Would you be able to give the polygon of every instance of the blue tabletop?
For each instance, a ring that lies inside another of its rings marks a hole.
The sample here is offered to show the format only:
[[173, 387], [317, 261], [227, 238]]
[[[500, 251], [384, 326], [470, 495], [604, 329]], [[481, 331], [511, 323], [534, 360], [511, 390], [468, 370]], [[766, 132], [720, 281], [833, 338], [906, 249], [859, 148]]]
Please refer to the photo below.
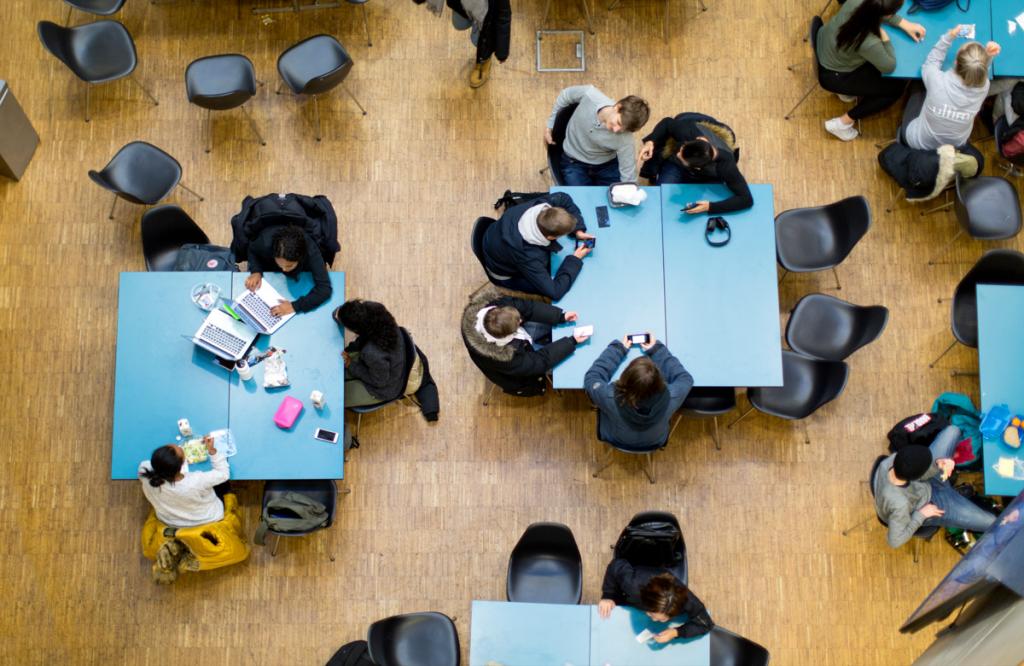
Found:
[[730, 195], [728, 188], [717, 184], [662, 185], [661, 197], [664, 244], [666, 332], [668, 346], [693, 376], [697, 386], [761, 387], [782, 385], [781, 351], [772, 186], [764, 184], [750, 184], [754, 205], [748, 210], [723, 214], [732, 231], [731, 241], [723, 247], [711, 247], [704, 239], [708, 214], [691, 215], [679, 212], [687, 203], [702, 200], [717, 201]]
[[153, 450], [164, 444], [175, 443], [178, 433], [177, 420], [188, 418], [195, 433], [204, 433], [228, 426], [228, 372], [214, 363], [213, 357], [182, 336], [191, 337], [208, 314], [191, 303], [191, 291], [194, 284], [210, 282], [217, 284], [226, 298], [231, 294], [230, 274], [202, 272], [126, 273], [120, 275], [112, 442], [111, 475], [112, 479], [136, 479], [139, 462], [149, 459]]
[[[343, 362], [339, 354], [344, 347], [343, 336], [330, 313], [344, 302], [345, 284], [343, 272], [329, 272], [333, 291], [330, 299], [313, 311], [296, 315], [271, 336], [259, 335], [256, 344], [257, 349], [265, 350], [270, 346], [287, 350], [285, 356], [290, 386], [276, 389], [263, 389], [263, 364], [254, 367], [254, 380], [241, 383], [236, 372], [232, 373], [229, 420], [239, 453], [231, 459], [232, 479], [338, 479], [343, 477], [343, 450], [340, 437], [338, 444], [330, 444], [313, 439], [314, 430], [320, 427], [342, 433], [344, 413], [343, 384]], [[302, 274], [298, 280], [292, 280], [279, 273], [265, 273], [264, 278], [287, 299], [293, 300], [307, 293], [313, 284], [309, 273]], [[304, 402], [304, 409], [295, 424], [286, 432], [273, 423], [274, 414], [286, 395]], [[309, 399], [312, 390], [319, 390], [325, 395], [326, 407], [321, 411], [316, 410]], [[234, 276], [234, 294], [241, 294], [247, 274], [238, 272]]]
[[635, 639], [645, 628], [656, 634], [669, 626], [649, 619], [646, 614], [635, 608], [619, 606], [614, 608], [609, 618], [600, 619], [596, 606], [590, 606], [591, 633], [590, 652], [590, 666], [707, 666], [710, 662], [710, 639], [707, 635], [689, 640], [675, 640], [665, 644], [659, 644], [652, 641], [641, 643]]
[[[894, 48], [897, 63], [895, 71], [887, 76], [899, 78], [921, 79], [921, 67], [930, 51], [938, 41], [942, 33], [959, 24], [976, 24], [976, 35], [974, 40], [984, 44], [991, 40], [992, 26], [992, 12], [990, 0], [970, 0], [968, 12], [962, 12], [954, 1], [940, 10], [921, 10], [913, 14], [908, 14], [907, 10], [911, 5], [911, 0], [906, 0], [899, 13], [909, 21], [923, 25], [927, 33], [921, 42], [915, 42], [901, 29], [885, 24], [883, 26], [890, 38]], [[954, 62], [956, 51], [966, 40], [956, 39], [949, 50], [943, 69], [948, 69]], [[996, 5], [1009, 0], [995, 0]], [[966, 4], [966, 0], [961, 0], [960, 4]], [[996, 60], [1004, 57], [1000, 55]]]
[[993, 0], [991, 4], [992, 24], [992, 39], [1001, 45], [1002, 51], [993, 61], [994, 75], [1002, 77], [1024, 77], [1024, 0]]
[[[553, 383], [556, 388], [582, 388], [584, 374], [610, 342], [626, 334], [652, 331], [659, 340], [665, 340], [664, 275], [661, 246], [661, 216], [658, 187], [646, 187], [648, 198], [641, 206], [618, 208], [609, 207], [606, 187], [556, 187], [551, 190], [568, 193], [582, 212], [589, 232], [598, 238], [594, 251], [583, 260], [584, 267], [569, 292], [557, 305], [565, 310], [579, 312], [579, 325], [594, 325], [594, 338], [577, 348], [576, 352], [554, 369]], [[575, 250], [573, 238], [562, 239], [563, 252], [552, 259], [552, 272], [556, 272], [562, 258]], [[596, 206], [608, 207], [610, 226], [602, 228], [597, 225]], [[553, 339], [572, 335], [573, 325], [555, 328]], [[639, 348], [633, 348], [620, 366], [618, 376], [632, 358], [642, 354]]]
[[[1024, 414], [1024, 371], [1018, 361], [1024, 348], [1022, 337], [1024, 330], [1024, 287], [996, 285], [977, 285], [977, 294], [979, 359], [982, 411], [986, 412], [994, 405], [1007, 403], [1012, 415]], [[1005, 478], [997, 474], [994, 467], [1000, 459], [1006, 457], [1024, 460], [1024, 450], [1011, 448], [1000, 440], [985, 438], [983, 455], [985, 494], [1013, 496], [1024, 490], [1024, 479]]]
[[518, 603], [490, 601], [473, 601], [470, 644], [470, 666], [486, 666], [492, 663], [504, 666], [588, 666], [590, 662], [590, 606]]

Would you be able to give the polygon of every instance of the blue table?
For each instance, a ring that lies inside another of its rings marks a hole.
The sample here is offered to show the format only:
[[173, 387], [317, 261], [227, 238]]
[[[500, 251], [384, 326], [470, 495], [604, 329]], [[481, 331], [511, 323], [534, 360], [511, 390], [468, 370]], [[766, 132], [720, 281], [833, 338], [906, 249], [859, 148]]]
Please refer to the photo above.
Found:
[[[345, 301], [344, 273], [329, 272], [333, 289], [331, 298], [312, 312], [297, 315], [271, 336], [258, 336], [256, 344], [257, 349], [266, 350], [270, 345], [288, 351], [285, 355], [290, 386], [277, 389], [263, 389], [263, 365], [254, 366], [254, 381], [241, 382], [236, 372], [230, 374], [231, 394], [229, 409], [229, 422], [240, 452], [232, 460], [232, 478], [270, 479], [343, 478], [342, 442], [333, 445], [313, 439], [315, 429], [321, 427], [341, 434], [344, 420], [343, 395], [343, 363], [340, 353], [344, 346], [343, 336], [330, 314]], [[311, 274], [302, 274], [296, 282], [279, 273], [265, 273], [264, 278], [288, 300], [293, 300], [308, 292], [312, 285]], [[284, 396], [291, 396], [303, 402], [305, 407], [295, 424], [287, 431], [279, 429], [271, 420]], [[308, 398], [314, 389], [324, 393], [326, 404], [323, 410], [316, 410]], [[242, 294], [247, 273], [236, 273], [233, 278], [234, 294]]]
[[[644, 187], [649, 199], [639, 207], [611, 208], [608, 204], [606, 187], [555, 187], [551, 191], [568, 193], [582, 212], [589, 232], [598, 238], [594, 251], [583, 260], [583, 268], [570, 291], [557, 305], [565, 310], [579, 312], [579, 325], [594, 325], [594, 338], [577, 348], [574, 354], [556, 367], [552, 377], [555, 388], [582, 388], [584, 375], [612, 339], [621, 339], [625, 334], [652, 331], [658, 340], [665, 340], [664, 275], [661, 246], [661, 216], [658, 187]], [[563, 258], [575, 250], [573, 239], [562, 239], [563, 251], [552, 259], [552, 272], [556, 272]], [[595, 210], [598, 205], [608, 207], [610, 227], [598, 227]], [[574, 324], [554, 329], [553, 340], [571, 335]], [[632, 349], [619, 368], [618, 375], [632, 359], [643, 354], [638, 347]]]
[[[919, 23], [925, 27], [927, 33], [921, 42], [916, 42], [900, 29], [883, 23], [883, 27], [889, 35], [894, 48], [897, 63], [895, 71], [887, 76], [898, 78], [920, 79], [922, 66], [928, 54], [938, 41], [942, 33], [960, 24], [976, 24], [976, 35], [974, 40], [984, 44], [992, 39], [992, 7], [991, 0], [971, 0], [969, 10], [963, 13], [954, 2], [939, 10], [927, 11], [923, 10], [908, 15], [907, 10], [911, 5], [911, 0], [906, 0], [899, 13], [909, 21]], [[950, 48], [943, 69], [948, 69], [953, 63], [957, 49], [966, 41], [962, 39], [956, 39]], [[1011, 0], [995, 0], [996, 4]], [[1003, 58], [1001, 54], [996, 60]]]
[[[992, 23], [991, 38], [1001, 45], [1002, 51], [994, 60], [994, 75], [1001, 77], [1024, 77], [1024, 24], [1024, 17], [1019, 24], [1015, 18], [1024, 14], [1024, 0], [992, 0], [991, 5], [991, 17]], [[1009, 26], [1011, 22], [1016, 26], [1011, 35]]]
[[674, 641], [668, 644], [638, 643], [634, 637], [646, 628], [656, 632], [668, 626], [651, 621], [642, 611], [627, 607], [616, 607], [608, 619], [603, 620], [598, 616], [596, 606], [515, 603], [490, 601], [472, 601], [472, 612], [470, 648], [470, 666], [485, 666], [493, 662], [503, 666], [707, 666], [710, 662], [710, 639], [706, 636], [688, 641]]
[[[1024, 414], [1024, 373], [1021, 369], [1020, 360], [1024, 345], [1022, 334], [1024, 330], [1024, 287], [997, 285], [977, 285], [979, 370], [980, 375], [982, 411], [986, 412], [995, 405], [1006, 403], [1012, 414]], [[998, 439], [985, 438], [983, 446], [983, 458], [985, 494], [1013, 496], [1024, 490], [1024, 480], [1009, 479], [996, 474], [994, 467], [1002, 456], [1024, 460], [1024, 449], [1013, 449]]]
[[635, 637], [645, 629], [657, 634], [669, 626], [649, 619], [642, 611], [630, 607], [616, 606], [608, 619], [600, 619], [596, 606], [591, 606], [590, 666], [705, 666], [710, 664], [710, 639], [707, 635], [685, 641], [675, 640], [665, 644], [659, 644], [652, 641], [645, 643], [638, 642]]
[[[176, 442], [178, 418], [188, 418], [196, 434], [230, 426], [239, 450], [230, 460], [232, 479], [343, 478], [343, 447], [312, 440], [313, 428], [322, 427], [341, 432], [343, 425], [342, 335], [330, 316], [332, 309], [344, 301], [344, 273], [330, 273], [334, 290], [331, 300], [312, 312], [296, 316], [271, 337], [275, 346], [289, 350], [286, 358], [292, 387], [268, 391], [262, 388], [262, 367], [254, 367], [255, 381], [240, 384], [236, 373], [229, 373], [215, 362], [213, 355], [195, 346], [189, 339], [206, 315], [191, 302], [190, 290], [198, 282], [218, 283], [225, 299], [241, 292], [245, 274], [207, 272], [195, 273], [162, 272], [120, 274], [111, 470], [112, 479], [135, 479], [139, 462], [148, 458], [157, 445]], [[271, 421], [280, 399], [289, 394], [304, 401], [306, 408], [291, 432], [280, 431]], [[286, 284], [283, 274], [266, 274], [265, 278], [284, 295], [298, 296], [311, 286], [310, 275]], [[328, 405], [320, 415], [307, 400], [314, 387], [324, 392]], [[258, 337], [257, 348], [268, 347], [267, 336]]]
[[730, 242], [722, 247], [710, 247], [704, 238], [708, 214], [691, 215], [679, 212], [687, 203], [702, 200], [717, 201], [729, 196], [728, 188], [713, 183], [661, 186], [665, 282], [666, 339], [699, 386], [754, 387], [783, 385], [781, 357], [773, 198], [772, 185], [750, 184], [754, 205], [748, 210], [724, 214], [733, 233]]
[[473, 600], [470, 647], [470, 666], [486, 666], [492, 662], [505, 666], [588, 666], [590, 662], [590, 607], [575, 605], [516, 603]]

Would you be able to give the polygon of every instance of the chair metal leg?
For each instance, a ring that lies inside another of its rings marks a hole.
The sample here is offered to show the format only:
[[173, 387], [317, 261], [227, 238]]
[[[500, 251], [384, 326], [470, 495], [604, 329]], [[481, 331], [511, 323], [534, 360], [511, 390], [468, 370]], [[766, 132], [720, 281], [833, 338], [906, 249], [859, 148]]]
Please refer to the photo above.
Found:
[[957, 340], [955, 338], [950, 344], [933, 362], [929, 364], [929, 368], [934, 368], [935, 365], [957, 344]]
[[87, 123], [91, 121], [90, 109], [91, 95], [91, 84], [86, 84], [85, 91], [84, 115], [84, 119]]
[[152, 101], [155, 106], [160, 104], [157, 98], [133, 75], [128, 76], [146, 95]]
[[117, 204], [118, 196], [114, 193], [112, 203], [108, 217], [110, 220], [114, 219], [114, 210]]
[[179, 181], [177, 185], [194, 196], [200, 201], [205, 201], [204, 197], [199, 194], [195, 191], [190, 188], [181, 181]]
[[666, 441], [671, 440], [672, 435], [682, 419], [681, 415], [676, 417], [675, 422], [670, 430], [670, 433]]
[[863, 525], [868, 524], [875, 516], [873, 513], [863, 520], [852, 526], [846, 529], [841, 532], [842, 536], [848, 536], [849, 533]]
[[550, 167], [549, 166], [545, 166], [545, 167], [539, 170], [539, 175], [543, 175], [546, 171], [548, 171]]
[[493, 393], [496, 387], [496, 385], [488, 380], [488, 387], [483, 400], [482, 405], [484, 407], [488, 406]]
[[66, 27], [69, 25], [72, 11], [72, 7], [69, 5], [67, 9], [67, 12], [64, 21], [63, 25]]
[[589, 34], [593, 35], [595, 34], [592, 23], [591, 16], [589, 8], [589, 0], [580, 0], [583, 7], [583, 12], [585, 17], [587, 28]]
[[322, 141], [321, 121], [319, 109], [318, 104], [318, 95], [313, 95], [313, 102], [315, 115], [316, 125], [316, 141], [318, 142]]
[[621, 4], [621, 0], [613, 0], [606, 8], [606, 10], [610, 11], [615, 9], [616, 8]]
[[953, 206], [953, 201], [949, 199], [949, 193], [948, 190], [945, 194], [945, 203], [941, 205], [932, 208], [921, 212], [920, 215], [923, 216], [928, 215], [932, 213], [947, 209]]
[[981, 376], [979, 372], [966, 371], [962, 370], [953, 370], [949, 373], [951, 377], [956, 377], [967, 376], [976, 377]]
[[811, 441], [809, 435], [809, 431], [807, 425], [806, 420], [800, 420], [800, 422], [804, 431], [805, 444], [810, 444]]
[[251, 114], [244, 105], [241, 107], [244, 114], [245, 114], [254, 133], [262, 145], [265, 146], [266, 142], [259, 130], [257, 125], [254, 119]]
[[964, 232], [962, 227], [955, 236], [928, 260], [928, 266], [935, 265], [935, 259], [936, 259], [946, 253], [963, 234]]
[[275, 92], [276, 95], [280, 95], [286, 85], [284, 81], [282, 80], [279, 84]]
[[609, 445], [606, 452], [604, 463], [592, 474], [592, 478], [597, 478], [599, 474], [607, 468], [611, 464], [613, 459], [614, 449]]
[[730, 429], [742, 420], [749, 414], [753, 411], [754, 407], [752, 405], [735, 420], [727, 426], [727, 429]]
[[206, 140], [207, 138], [205, 151], [208, 155], [212, 151], [213, 137], [213, 131], [212, 110], [207, 108], [206, 121]]
[[645, 456], [646, 460], [646, 464], [644, 470], [651, 484], [655, 484], [656, 482], [654, 474], [653, 453], [646, 453]]
[[353, 434], [354, 437], [358, 438], [358, 436], [361, 424], [362, 413], [358, 413], [357, 416], [357, 422], [355, 430]]
[[274, 543], [271, 550], [271, 556], [276, 556], [279, 544], [280, 544], [281, 536], [275, 533], [275, 538]]
[[896, 143], [897, 139], [893, 138], [882, 142], [875, 142], [875, 148], [881, 150], [888, 146]]
[[920, 551], [922, 539], [914, 537], [911, 538], [913, 543], [912, 547], [913, 553], [913, 561], [915, 564], [919, 562]]
[[665, 0], [664, 15], [663, 36], [663, 40], [666, 45], [669, 41], [669, 22], [670, 0]]
[[779, 279], [777, 284], [780, 286], [787, 276], [788, 276], [789, 272], [788, 270], [783, 268], [783, 274]]
[[341, 86], [355, 103], [360, 110], [362, 111], [362, 115], [367, 115], [367, 112], [344, 82]]
[[[831, 4], [833, 0], [828, 0], [823, 8], [817, 15], [823, 17], [826, 11]], [[805, 34], [803, 40], [805, 43], [809, 41], [809, 36]]]
[[372, 47], [372, 41], [370, 35], [368, 24], [368, 12], [366, 6], [367, 2], [363, 2], [361, 6], [362, 6], [362, 12], [364, 25], [364, 29], [366, 34], [367, 42], [368, 47]]
[[546, 0], [545, 9], [542, 17], [541, 26], [543, 27], [546, 23], [551, 5], [552, 0]]
[[841, 290], [842, 288], [837, 271], [835, 266], [834, 265], [831, 269], [834, 276], [836, 282], [836, 286], [835, 289], [837, 290]]
[[713, 433], [712, 437], [715, 444], [716, 450], [721, 451], [721, 443], [718, 424], [717, 415], [713, 419]]
[[816, 81], [800, 100], [784, 117], [785, 120], [789, 120], [795, 112], [804, 102], [819, 86], [819, 85]]
[[702, 12], [707, 10], [708, 9], [704, 1], [705, 0], [698, 0], [698, 3]]

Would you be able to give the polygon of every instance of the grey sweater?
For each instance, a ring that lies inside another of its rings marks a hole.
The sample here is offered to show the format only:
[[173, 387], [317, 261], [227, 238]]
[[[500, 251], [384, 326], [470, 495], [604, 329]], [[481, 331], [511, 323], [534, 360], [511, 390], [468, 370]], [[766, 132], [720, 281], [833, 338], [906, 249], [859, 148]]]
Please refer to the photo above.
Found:
[[943, 34], [928, 56], [922, 67], [922, 77], [927, 93], [920, 115], [909, 123], [905, 135], [910, 148], [925, 150], [935, 150], [943, 145], [961, 146], [969, 140], [973, 128], [974, 120], [988, 94], [989, 88], [988, 79], [982, 87], [974, 88], [967, 86], [953, 70], [942, 71], [942, 66], [952, 42], [948, 32]]
[[615, 105], [615, 101], [591, 85], [567, 87], [558, 95], [547, 123], [547, 128], [553, 128], [557, 114], [561, 109], [574, 104], [579, 104], [570, 120], [562, 146], [564, 152], [570, 157], [586, 164], [597, 165], [606, 163], [617, 157], [621, 180], [625, 182], [637, 180], [635, 145], [632, 134], [628, 132], [612, 133], [597, 119], [597, 112], [602, 108]]

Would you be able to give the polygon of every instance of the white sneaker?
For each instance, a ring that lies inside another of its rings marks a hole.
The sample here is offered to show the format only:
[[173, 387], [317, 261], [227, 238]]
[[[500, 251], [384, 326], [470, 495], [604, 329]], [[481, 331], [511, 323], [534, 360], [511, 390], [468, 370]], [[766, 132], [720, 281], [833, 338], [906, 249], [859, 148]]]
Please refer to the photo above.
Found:
[[839, 117], [825, 121], [825, 129], [834, 136], [843, 141], [851, 141], [857, 138], [859, 134], [854, 124], [847, 125], [843, 123]]
[[855, 103], [858, 99], [856, 96], [840, 94], [836, 93], [837, 97], [844, 103]]

